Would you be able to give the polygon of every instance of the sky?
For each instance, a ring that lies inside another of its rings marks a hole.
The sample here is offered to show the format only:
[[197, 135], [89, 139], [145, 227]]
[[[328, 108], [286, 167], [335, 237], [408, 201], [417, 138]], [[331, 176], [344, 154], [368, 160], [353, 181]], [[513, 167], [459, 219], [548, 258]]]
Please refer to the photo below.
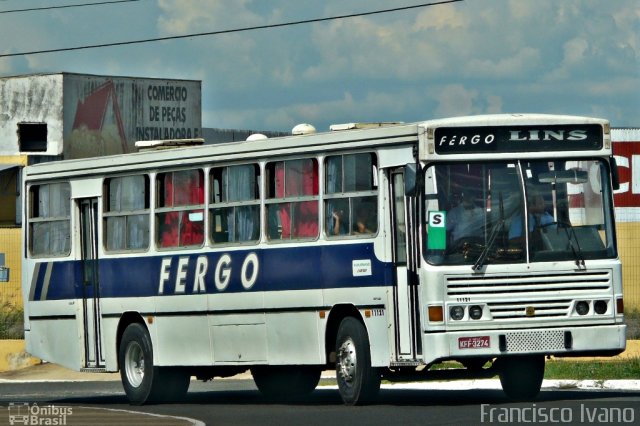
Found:
[[[116, 47], [0, 58], [0, 76], [54, 72], [196, 80], [202, 80], [202, 127], [289, 131], [298, 123], [309, 123], [324, 132], [334, 123], [394, 121], [411, 122], [444, 117], [496, 113], [554, 113], [609, 118], [613, 127], [640, 127], [640, 3], [636, 0], [467, 0], [394, 12], [307, 24]], [[359, 13], [428, 3], [420, 0], [289, 0], [141, 0], [115, 4], [24, 12], [2, 13], [7, 10], [98, 2], [94, 0], [0, 0], [0, 54], [14, 53], [227, 30]]]

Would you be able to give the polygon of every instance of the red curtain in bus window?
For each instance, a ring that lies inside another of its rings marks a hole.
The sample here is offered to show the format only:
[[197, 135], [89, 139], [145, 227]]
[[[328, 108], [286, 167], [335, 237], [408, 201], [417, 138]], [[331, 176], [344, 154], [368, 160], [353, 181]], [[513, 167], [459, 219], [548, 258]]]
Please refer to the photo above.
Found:
[[[162, 227], [162, 232], [160, 240], [160, 245], [163, 247], [174, 247], [178, 245], [178, 224], [179, 212], [168, 212], [164, 214], [164, 219], [161, 225]], [[170, 207], [174, 205], [173, 197], [174, 193], [173, 188], [173, 173], [168, 173], [164, 175], [163, 183], [164, 187], [164, 203], [159, 207]]]
[[[203, 209], [179, 212], [166, 212], [162, 221], [162, 232], [159, 244], [163, 247], [171, 247], [202, 244], [204, 237], [204, 216]], [[189, 205], [202, 205], [204, 201], [204, 176], [201, 170], [169, 173], [164, 175], [164, 204], [160, 207], [173, 207]]]
[[[295, 236], [303, 238], [315, 237], [318, 233], [318, 205], [317, 201], [306, 201], [298, 204], [299, 209], [296, 230]], [[318, 170], [317, 161], [311, 160], [303, 160], [302, 171], [300, 182], [303, 195], [318, 195], [319, 189]]]
[[[203, 210], [194, 210], [182, 212], [182, 217], [180, 235], [180, 246], [191, 245], [198, 245], [203, 242], [204, 234], [204, 215]], [[202, 172], [198, 170], [184, 173], [184, 178], [179, 180], [179, 185], [176, 185], [175, 190], [184, 197], [181, 204], [188, 205], [200, 205], [204, 203], [204, 176]]]
[[[282, 229], [281, 238], [286, 239], [291, 238], [291, 228], [290, 207], [290, 203], [281, 203], [279, 212], [281, 229]], [[284, 198], [285, 194], [285, 162], [278, 162], [275, 166], [275, 194], [276, 198]]]

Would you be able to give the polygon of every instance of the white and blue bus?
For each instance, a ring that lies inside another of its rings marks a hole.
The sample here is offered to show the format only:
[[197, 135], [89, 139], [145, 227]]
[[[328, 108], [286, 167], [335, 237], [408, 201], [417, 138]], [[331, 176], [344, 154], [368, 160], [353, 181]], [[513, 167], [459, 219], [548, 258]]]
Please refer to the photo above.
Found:
[[[433, 120], [411, 124], [339, 125], [330, 132], [223, 144], [151, 150], [132, 154], [40, 164], [27, 167], [24, 174], [24, 235], [23, 286], [26, 346], [30, 354], [75, 370], [119, 372], [130, 403], [177, 400], [187, 392], [191, 377], [206, 380], [250, 370], [259, 389], [267, 395], [285, 398], [314, 390], [324, 369], [335, 368], [340, 395], [347, 405], [374, 402], [382, 380], [499, 376], [505, 393], [513, 399], [533, 399], [540, 391], [546, 356], [615, 355], [625, 349], [621, 268], [616, 247], [612, 194], [618, 180], [612, 155], [609, 123], [603, 119], [547, 115], [490, 115]], [[454, 359], [461, 368], [442, 370], [431, 367]]]

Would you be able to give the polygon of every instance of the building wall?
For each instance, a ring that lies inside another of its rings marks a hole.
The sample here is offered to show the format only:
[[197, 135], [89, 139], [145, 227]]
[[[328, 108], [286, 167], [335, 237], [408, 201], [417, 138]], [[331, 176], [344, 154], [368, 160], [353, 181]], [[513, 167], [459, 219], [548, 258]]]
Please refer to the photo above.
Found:
[[19, 128], [23, 123], [40, 124], [46, 126], [46, 148], [27, 152], [32, 156], [61, 156], [65, 158], [80, 158], [134, 152], [136, 140], [174, 139], [202, 137], [201, 120], [201, 82], [193, 80], [174, 80], [60, 73], [0, 78], [0, 155], [12, 155], [25, 152], [20, 143], [22, 136]]
[[640, 128], [626, 128], [624, 129], [612, 129], [613, 151], [617, 162], [620, 179], [620, 189], [615, 192], [616, 221], [618, 246], [623, 269], [624, 300], [626, 310], [640, 310], [640, 178]]
[[9, 282], [0, 282], [0, 307], [4, 306], [8, 304], [17, 307], [22, 307], [21, 280], [21, 228], [0, 228], [0, 252], [4, 253], [5, 257], [5, 266], [9, 268], [9, 272], [10, 278]]
[[201, 85], [200, 81], [152, 79], [65, 74], [64, 81], [64, 158], [79, 158], [135, 152], [135, 142], [139, 140], [202, 138], [201, 119]]
[[19, 144], [18, 123], [47, 123], [47, 151], [38, 152], [38, 155], [58, 155], [62, 153], [63, 147], [63, 81], [62, 74], [52, 74], [50, 75], [36, 75], [0, 78], [0, 155], [17, 155], [20, 151]]

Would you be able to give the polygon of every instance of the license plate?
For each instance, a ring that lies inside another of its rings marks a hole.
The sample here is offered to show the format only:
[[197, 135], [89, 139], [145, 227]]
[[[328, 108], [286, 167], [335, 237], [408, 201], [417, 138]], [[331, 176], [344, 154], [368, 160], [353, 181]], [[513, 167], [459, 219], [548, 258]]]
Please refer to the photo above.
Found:
[[459, 337], [458, 342], [459, 349], [473, 349], [490, 348], [490, 336], [475, 336], [473, 337]]

